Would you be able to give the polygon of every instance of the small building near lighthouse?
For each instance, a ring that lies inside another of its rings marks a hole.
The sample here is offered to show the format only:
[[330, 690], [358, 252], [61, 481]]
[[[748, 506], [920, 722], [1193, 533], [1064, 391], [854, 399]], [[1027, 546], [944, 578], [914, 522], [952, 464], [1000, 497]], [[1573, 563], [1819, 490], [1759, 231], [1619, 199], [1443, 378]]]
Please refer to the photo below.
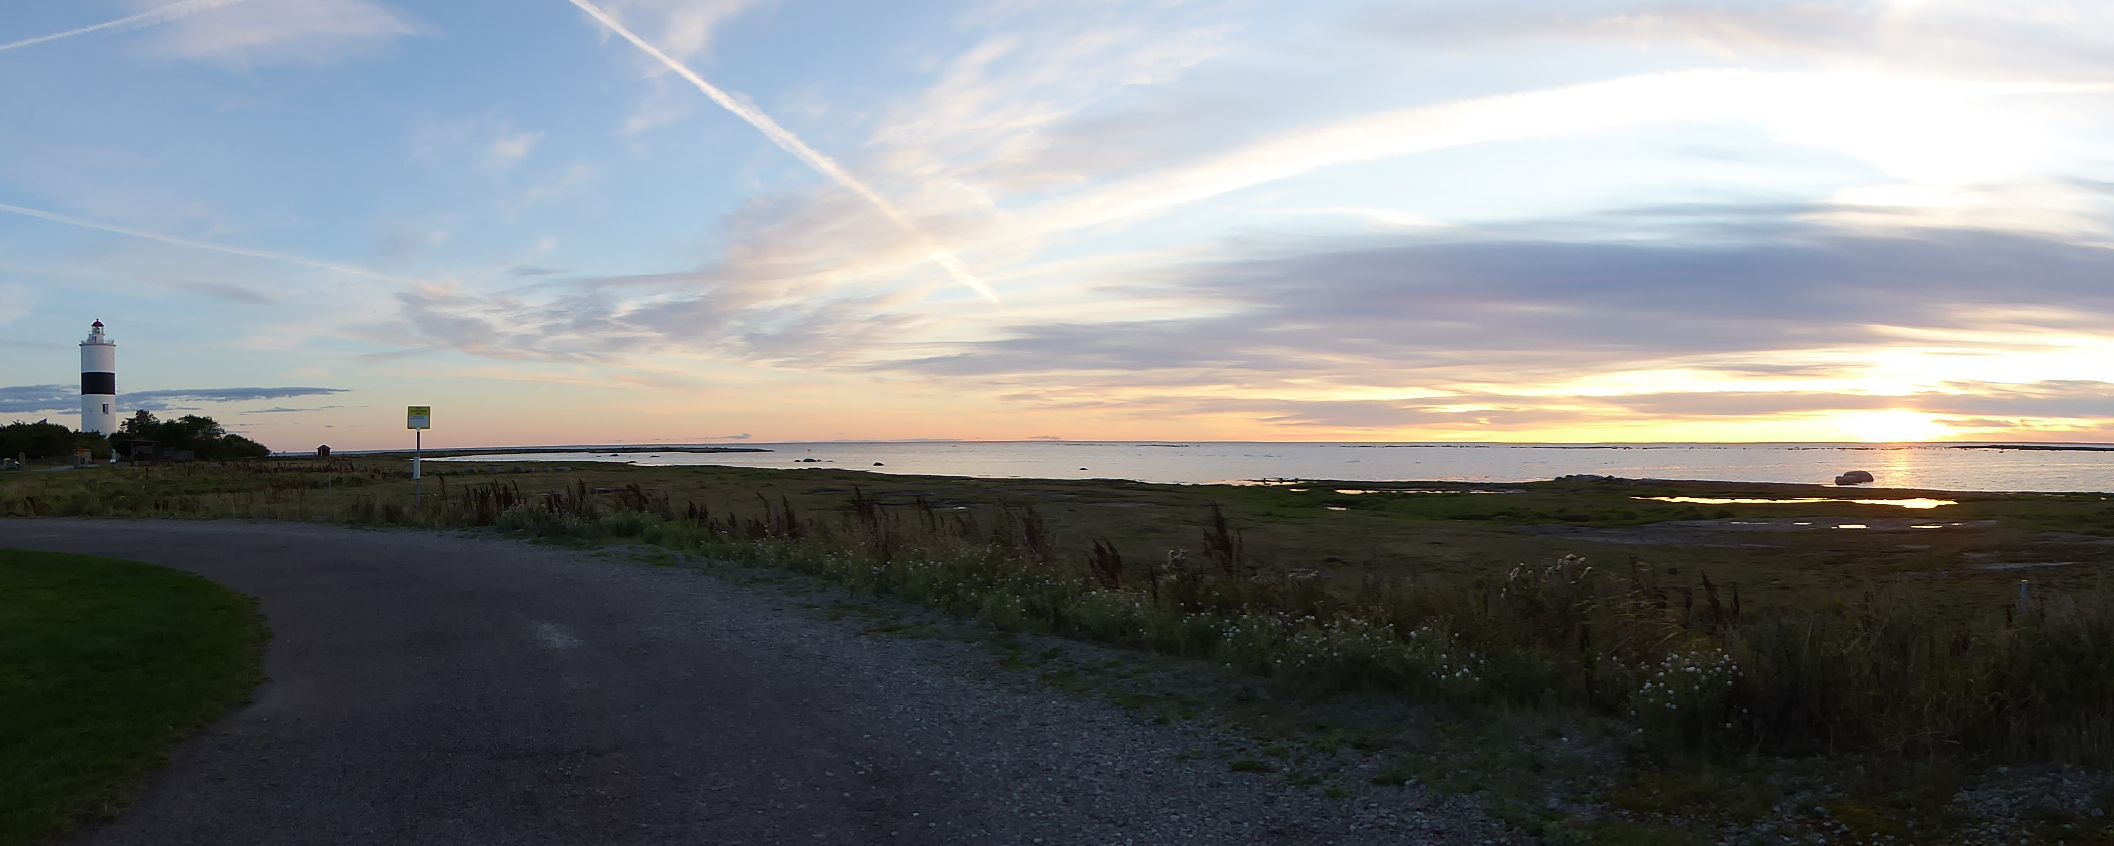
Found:
[[82, 372], [82, 417], [80, 430], [107, 436], [118, 432], [117, 402], [115, 373], [116, 367], [116, 344], [106, 336], [104, 325], [99, 319], [92, 324], [89, 336], [80, 344]]

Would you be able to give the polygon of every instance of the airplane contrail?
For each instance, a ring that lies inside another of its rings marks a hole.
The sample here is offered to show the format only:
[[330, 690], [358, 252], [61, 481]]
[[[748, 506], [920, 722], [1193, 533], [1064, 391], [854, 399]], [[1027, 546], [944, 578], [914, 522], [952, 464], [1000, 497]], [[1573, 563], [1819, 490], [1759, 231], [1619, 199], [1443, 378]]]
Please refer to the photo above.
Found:
[[314, 259], [282, 253], [194, 240], [31, 208], [0, 203], [0, 212], [8, 213], [57, 223], [191, 248], [245, 257], [276, 261], [346, 274], [393, 281], [416, 281], [352, 265]]
[[183, 16], [238, 3], [243, 0], [183, 0], [122, 18], [71, 30], [0, 44], [0, 53], [12, 50], [108, 30], [148, 26]]
[[923, 232], [896, 206], [829, 157], [811, 147], [768, 115], [712, 84], [680, 62], [640, 37], [589, 0], [568, 0], [571, 4], [592, 17], [606, 28], [686, 80], [721, 107], [749, 124], [777, 146], [844, 188], [860, 196], [928, 249], [927, 258], [947, 272], [956, 280], [993, 304], [1000, 302], [997, 294], [976, 276], [952, 253]]

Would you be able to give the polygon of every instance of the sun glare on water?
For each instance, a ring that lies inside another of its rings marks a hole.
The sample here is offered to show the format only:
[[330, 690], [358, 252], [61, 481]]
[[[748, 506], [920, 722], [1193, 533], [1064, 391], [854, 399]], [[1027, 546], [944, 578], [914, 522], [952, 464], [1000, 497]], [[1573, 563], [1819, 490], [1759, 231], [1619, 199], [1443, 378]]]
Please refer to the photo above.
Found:
[[1929, 414], [1907, 410], [1893, 410], [1845, 413], [1832, 420], [1834, 426], [1850, 440], [1868, 443], [1904, 443], [1942, 440], [1954, 434], [1952, 430]]

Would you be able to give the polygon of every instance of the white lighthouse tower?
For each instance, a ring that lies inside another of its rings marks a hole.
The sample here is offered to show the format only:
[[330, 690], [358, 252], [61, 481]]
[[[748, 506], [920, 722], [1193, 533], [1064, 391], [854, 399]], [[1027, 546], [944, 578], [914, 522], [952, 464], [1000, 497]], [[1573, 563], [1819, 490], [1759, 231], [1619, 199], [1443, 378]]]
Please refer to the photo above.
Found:
[[118, 432], [115, 381], [116, 359], [116, 344], [106, 337], [103, 323], [98, 319], [92, 324], [91, 333], [80, 345], [82, 372], [82, 414], [81, 431], [109, 435]]

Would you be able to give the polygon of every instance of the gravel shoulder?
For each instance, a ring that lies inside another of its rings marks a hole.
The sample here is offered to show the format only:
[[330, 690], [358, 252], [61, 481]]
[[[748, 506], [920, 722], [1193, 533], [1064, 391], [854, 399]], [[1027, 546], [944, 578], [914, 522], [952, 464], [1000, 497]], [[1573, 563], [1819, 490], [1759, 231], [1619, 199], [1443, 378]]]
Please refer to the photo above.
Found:
[[54, 520], [0, 521], [0, 546], [75, 552], [145, 561], [198, 573], [256, 597], [274, 632], [257, 699], [183, 747], [124, 819], [83, 836], [84, 843], [961, 843], [1504, 843], [1508, 835], [1469, 803], [1410, 786], [1338, 798], [1268, 776], [1231, 771], [1242, 742], [1195, 723], [1158, 724], [1116, 705], [994, 671], [988, 649], [945, 639], [874, 637], [858, 620], [823, 620], [785, 592], [740, 584], [683, 568], [653, 567], [482, 535], [360, 530], [297, 524]]

